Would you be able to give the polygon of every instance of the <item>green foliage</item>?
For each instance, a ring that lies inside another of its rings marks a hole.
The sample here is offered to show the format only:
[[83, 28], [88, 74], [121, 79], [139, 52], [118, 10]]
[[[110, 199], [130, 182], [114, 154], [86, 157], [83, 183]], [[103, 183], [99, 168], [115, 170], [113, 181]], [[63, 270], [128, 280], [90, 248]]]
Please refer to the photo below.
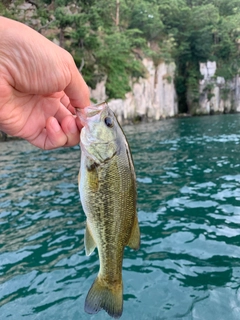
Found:
[[216, 76], [222, 77], [226, 80], [231, 80], [233, 78], [234, 74], [233, 69], [232, 71], [231, 66], [230, 64], [220, 63], [216, 72]]
[[[239, 15], [240, 9], [240, 0], [217, 0], [209, 1], [191, 0], [187, 1], [163, 0], [161, 5], [163, 9], [164, 15], [163, 21], [166, 27], [165, 31], [174, 35], [176, 45], [173, 51], [173, 57], [177, 64], [177, 69], [175, 83], [179, 99], [179, 107], [182, 113], [188, 111], [187, 97], [191, 91], [191, 100], [193, 103], [198, 100], [199, 81], [201, 78], [199, 71], [199, 62], [216, 61], [218, 66], [217, 75], [222, 76], [227, 80], [231, 78], [238, 73], [239, 67], [239, 60], [238, 39], [240, 39], [240, 19]], [[210, 91], [208, 97], [213, 96]]]
[[6, 6], [2, 3], [0, 3], [0, 15], [2, 16], [6, 16], [7, 11]]
[[213, 82], [209, 82], [211, 83], [208, 83], [205, 87], [203, 91], [207, 92], [207, 99], [210, 101], [212, 97], [216, 96], [215, 95], [212, 91], [214, 87], [215, 86]]
[[[56, 21], [58, 26], [61, 28], [65, 28], [73, 23], [74, 19], [74, 15], [68, 13], [68, 9], [67, 11], [66, 7], [57, 7], [54, 14], [55, 14]], [[61, 1], [61, 3], [64, 2], [66, 1]], [[58, 2], [60, 2], [59, 0]]]
[[109, 97], [123, 98], [126, 92], [130, 91], [129, 80], [131, 75], [132, 76], [138, 77], [143, 75], [143, 71], [140, 63], [134, 58], [133, 54], [129, 55], [130, 50], [131, 46], [131, 42], [128, 33], [122, 33], [118, 32], [113, 34], [106, 35], [103, 40], [102, 44], [99, 49], [95, 54], [95, 56], [99, 66], [99, 69], [107, 75], [106, 92]]
[[11, 10], [9, 1], [5, 0], [1, 1], [0, 2], [0, 16], [4, 16], [8, 18], [12, 18], [18, 20], [13, 13], [12, 15], [12, 10]]
[[193, 103], [198, 103], [199, 99], [199, 73], [200, 75], [198, 68], [195, 66], [197, 65], [191, 65], [188, 71], [187, 84], [187, 88], [189, 92], [192, 96], [191, 99]]
[[[109, 98], [123, 98], [126, 92], [130, 90], [129, 84], [131, 79], [138, 79], [146, 74], [140, 60], [145, 56], [150, 57], [157, 66], [161, 61], [170, 62], [174, 60], [177, 67], [175, 79], [175, 84], [179, 101], [179, 108], [181, 112], [187, 112], [187, 100], [191, 91], [191, 100], [195, 103], [199, 98], [198, 88], [201, 77], [199, 70], [199, 62], [216, 61], [218, 67], [216, 76], [223, 76], [226, 80], [230, 79], [239, 72], [240, 64], [239, 54], [240, 32], [240, 0], [101, 0], [34, 0], [37, 5], [34, 19], [39, 18], [42, 26], [39, 31], [51, 38], [58, 37], [61, 46], [70, 51], [88, 84], [94, 88], [98, 82], [107, 77], [106, 87]], [[0, 14], [31, 24], [18, 8], [18, 4], [24, 0], [12, 1], [2, 0], [0, 4]], [[47, 33], [48, 29], [53, 31]], [[210, 89], [208, 95], [212, 94]]]
[[229, 97], [230, 91], [230, 87], [229, 89], [226, 85], [225, 87], [221, 89], [221, 97], [225, 102]]
[[162, 31], [164, 26], [161, 20], [160, 15], [158, 11], [158, 6], [154, 3], [150, 3], [146, 1], [138, 1], [140, 2], [136, 2], [136, 4], [133, 8], [130, 21], [129, 28], [133, 28], [138, 29], [142, 31], [142, 35], [149, 41], [160, 39], [161, 39]]

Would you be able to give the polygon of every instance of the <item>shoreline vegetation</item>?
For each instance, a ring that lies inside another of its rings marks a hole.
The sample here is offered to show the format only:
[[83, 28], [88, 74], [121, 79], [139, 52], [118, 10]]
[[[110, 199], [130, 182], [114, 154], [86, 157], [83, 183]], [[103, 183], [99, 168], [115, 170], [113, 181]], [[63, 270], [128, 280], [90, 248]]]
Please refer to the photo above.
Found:
[[[151, 59], [156, 67], [163, 62], [167, 64], [173, 62], [176, 66], [175, 75], [173, 80], [177, 95], [178, 113], [190, 113], [199, 102], [202, 94], [199, 89], [199, 84], [203, 77], [199, 69], [200, 64], [209, 61], [216, 61], [217, 70], [212, 80], [222, 77], [225, 83], [221, 92], [221, 98], [225, 101], [231, 91], [227, 84], [239, 74], [240, 66], [240, 0], [157, 0], [153, 1], [145, 0], [92, 0], [88, 1], [72, 0], [49, 0], [29, 1], [25, 0], [11, 1], [4, 0], [0, 4], [0, 15], [15, 19], [28, 25], [70, 52], [73, 56], [76, 64], [90, 88], [94, 89], [102, 80], [106, 78], [106, 94], [109, 99], [124, 99], [126, 93], [131, 90], [130, 81], [137, 82], [139, 78], [147, 77], [147, 71], [141, 62], [145, 58]], [[213, 84], [209, 82], [204, 89], [209, 101], [216, 95]], [[169, 74], [165, 77], [170, 81]]]

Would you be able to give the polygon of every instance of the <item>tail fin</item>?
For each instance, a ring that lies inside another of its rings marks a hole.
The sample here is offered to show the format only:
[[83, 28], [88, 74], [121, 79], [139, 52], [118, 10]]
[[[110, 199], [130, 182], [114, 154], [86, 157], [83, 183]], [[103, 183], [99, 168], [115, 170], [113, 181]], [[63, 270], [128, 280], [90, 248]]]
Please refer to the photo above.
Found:
[[107, 286], [105, 282], [98, 276], [95, 280], [90, 289], [86, 298], [85, 303], [85, 312], [92, 314], [98, 313], [99, 311], [103, 309], [112, 317], [117, 319], [121, 317], [123, 309], [123, 297], [122, 281], [114, 286]]

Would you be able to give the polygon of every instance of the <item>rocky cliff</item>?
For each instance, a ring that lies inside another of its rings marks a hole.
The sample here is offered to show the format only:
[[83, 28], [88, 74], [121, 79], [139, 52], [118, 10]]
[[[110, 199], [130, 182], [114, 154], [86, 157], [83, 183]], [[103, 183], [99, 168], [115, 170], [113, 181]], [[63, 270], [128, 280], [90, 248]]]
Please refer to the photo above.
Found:
[[[132, 81], [131, 85], [132, 91], [126, 94], [125, 99], [110, 100], [109, 105], [117, 115], [120, 122], [125, 122], [131, 120], [135, 120], [148, 119], [157, 120], [168, 117], [172, 117], [178, 114], [178, 106], [176, 92], [174, 84], [175, 63], [167, 64], [163, 62], [156, 67], [152, 61], [144, 58], [143, 63], [147, 70], [147, 74], [146, 78], [140, 78], [137, 82]], [[193, 99], [192, 92], [188, 91], [188, 95], [187, 100], [189, 113], [192, 115], [203, 115], [223, 113], [240, 112], [240, 76], [234, 77], [231, 81], [227, 81], [222, 77], [217, 77], [216, 74], [217, 67], [216, 62], [209, 61], [205, 63], [200, 63], [200, 71], [202, 78], [199, 83], [198, 99]], [[91, 95], [94, 101], [100, 102], [107, 99], [105, 91], [106, 79], [97, 85], [95, 90], [90, 89]]]
[[[152, 60], [147, 59], [143, 59], [143, 63], [147, 71], [146, 78], [141, 78], [136, 81], [132, 80], [131, 85], [132, 91], [126, 94], [124, 99], [109, 100], [110, 106], [117, 116], [120, 122], [124, 122], [145, 119], [159, 120], [160, 118], [172, 117], [178, 113], [177, 99], [174, 84], [175, 63], [168, 64], [162, 63], [155, 67]], [[100, 102], [106, 100], [107, 98], [105, 91], [105, 80], [99, 83], [94, 90], [90, 89], [91, 97], [94, 101]]]
[[[203, 79], [199, 83], [199, 101], [195, 102], [191, 101], [191, 97], [188, 102], [190, 113], [194, 115], [207, 114], [225, 113], [236, 112], [240, 112], [240, 78], [238, 75], [230, 81], [225, 81], [224, 77], [217, 77], [215, 76], [217, 68], [216, 62], [209, 61], [205, 63], [200, 63], [200, 72]], [[188, 94], [191, 96], [191, 93]]]

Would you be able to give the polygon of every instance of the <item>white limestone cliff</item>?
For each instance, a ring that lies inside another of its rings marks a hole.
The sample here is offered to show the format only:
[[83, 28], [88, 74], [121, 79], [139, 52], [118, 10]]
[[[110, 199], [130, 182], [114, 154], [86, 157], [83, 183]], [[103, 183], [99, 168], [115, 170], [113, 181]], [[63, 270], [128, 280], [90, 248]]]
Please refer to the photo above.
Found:
[[212, 114], [219, 113], [240, 112], [240, 77], [238, 76], [234, 77], [231, 81], [227, 81], [222, 77], [217, 77], [215, 76], [217, 68], [216, 62], [209, 61], [205, 63], [200, 63], [200, 72], [203, 78], [199, 84], [199, 91], [200, 95], [199, 102], [192, 110], [190, 105], [190, 109], [192, 114]]
[[[129, 120], [133, 120], [147, 118], [147, 119], [158, 120], [162, 118], [171, 117], [178, 113], [177, 99], [174, 84], [175, 63], [170, 64], [162, 63], [155, 67], [153, 61], [148, 59], [143, 59], [143, 63], [147, 71], [147, 75], [146, 78], [141, 78], [136, 82], [132, 81], [131, 85], [132, 91], [127, 93], [124, 99], [109, 100], [109, 105], [117, 116], [120, 122], [125, 122]], [[98, 103], [107, 99], [105, 88], [106, 78], [102, 82], [98, 83], [95, 89], [90, 89], [92, 99]]]

